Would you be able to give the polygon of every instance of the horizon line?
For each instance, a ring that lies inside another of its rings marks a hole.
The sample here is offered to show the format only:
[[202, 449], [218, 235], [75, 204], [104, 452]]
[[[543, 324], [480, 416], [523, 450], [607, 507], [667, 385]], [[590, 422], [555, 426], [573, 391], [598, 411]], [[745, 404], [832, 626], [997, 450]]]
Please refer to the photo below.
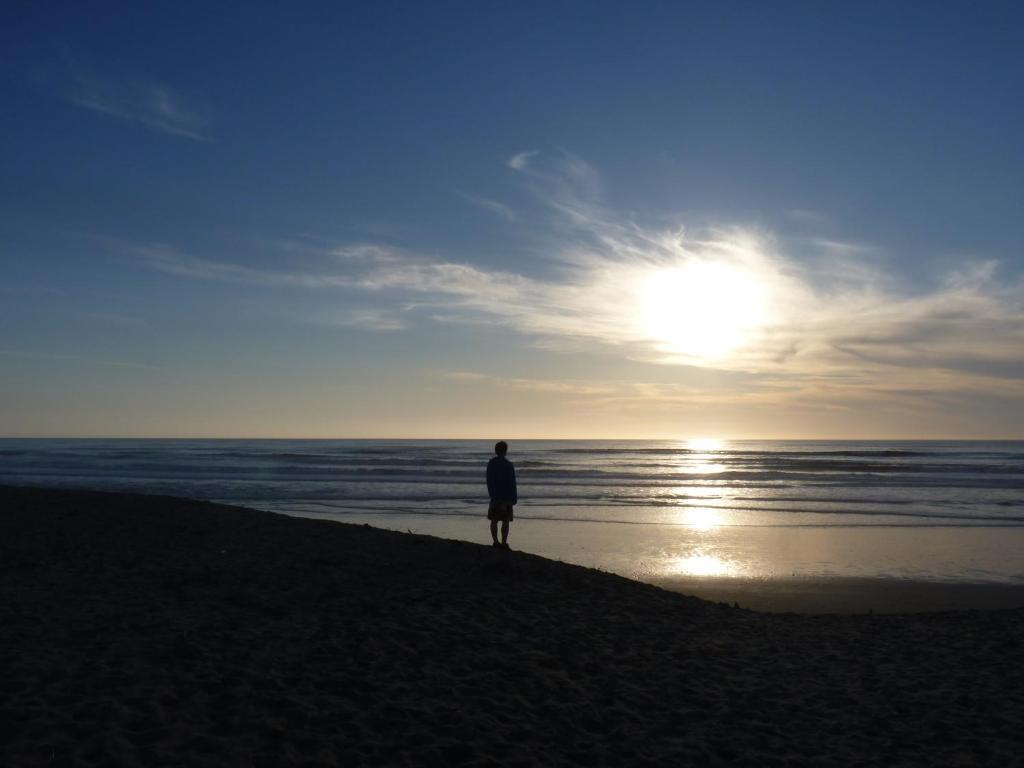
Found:
[[0, 440], [197, 440], [257, 440], [261, 441], [282, 440], [326, 441], [487, 441], [498, 439], [524, 441], [568, 441], [663, 442], [714, 441], [729, 442], [772, 441], [807, 442], [818, 441], [853, 442], [942, 442], [946, 441], [969, 442], [1024, 442], [1024, 436], [1016, 437], [879, 437], [875, 438], [863, 437], [712, 437], [707, 435], [680, 437], [518, 437], [511, 436], [469, 437], [427, 437], [361, 436], [306, 437], [286, 436], [249, 436], [229, 435], [207, 436], [171, 435], [88, 435], [78, 434], [28, 435], [0, 435]]

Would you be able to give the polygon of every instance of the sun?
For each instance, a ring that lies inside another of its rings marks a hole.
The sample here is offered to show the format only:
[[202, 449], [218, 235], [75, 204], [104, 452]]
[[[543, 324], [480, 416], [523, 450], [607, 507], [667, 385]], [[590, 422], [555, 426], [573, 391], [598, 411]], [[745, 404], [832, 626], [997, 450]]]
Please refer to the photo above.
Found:
[[748, 342], [765, 321], [765, 302], [764, 289], [749, 271], [726, 263], [697, 261], [679, 267], [655, 270], [644, 283], [640, 299], [643, 331], [648, 338], [653, 339], [661, 351], [696, 358], [712, 359], [725, 357]]

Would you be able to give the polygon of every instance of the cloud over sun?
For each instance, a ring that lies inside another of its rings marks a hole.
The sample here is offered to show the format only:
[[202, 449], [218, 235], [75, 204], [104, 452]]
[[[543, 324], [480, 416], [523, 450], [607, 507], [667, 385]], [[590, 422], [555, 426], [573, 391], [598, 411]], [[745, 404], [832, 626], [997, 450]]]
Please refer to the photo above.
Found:
[[[784, 240], [745, 226], [686, 228], [676, 221], [647, 224], [600, 205], [600, 174], [578, 157], [522, 152], [506, 163], [545, 208], [547, 233], [544, 257], [555, 269], [544, 277], [435, 258], [379, 242], [337, 244], [320, 248], [306, 269], [283, 271], [188, 255], [166, 244], [122, 245], [160, 271], [193, 278], [334, 292], [337, 306], [328, 321], [387, 332], [401, 331], [411, 320], [501, 325], [515, 329], [539, 345], [562, 350], [613, 349], [632, 360], [745, 372], [765, 386], [800, 392], [891, 393], [895, 391], [979, 391], [1015, 397], [1024, 396], [1024, 285], [998, 279], [998, 264], [972, 261], [928, 286], [907, 287], [886, 270], [865, 260], [863, 246], [827, 241], [805, 243], [799, 258]], [[515, 227], [512, 208], [502, 201], [502, 217]]]

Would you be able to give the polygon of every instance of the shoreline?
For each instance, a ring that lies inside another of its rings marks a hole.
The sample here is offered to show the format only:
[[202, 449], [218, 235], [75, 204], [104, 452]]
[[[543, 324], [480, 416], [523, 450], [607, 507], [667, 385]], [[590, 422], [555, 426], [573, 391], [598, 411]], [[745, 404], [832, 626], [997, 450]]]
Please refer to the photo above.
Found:
[[[643, 547], [644, 565], [619, 554], [608, 556], [620, 543], [608, 535], [608, 526], [601, 526], [584, 537], [572, 529], [588, 525], [582, 522], [524, 518], [511, 530], [513, 548], [557, 562], [586, 567], [671, 591], [753, 610], [776, 613], [835, 614], [922, 612], [960, 610], [992, 610], [1024, 607], [1024, 583], [992, 580], [976, 581], [919, 577], [832, 575], [721, 575], [663, 574], [653, 565], [664, 542], [653, 540]], [[350, 520], [323, 515], [308, 515], [290, 510], [281, 513], [305, 519], [330, 520], [347, 524], [367, 524], [378, 529], [429, 536], [444, 540], [485, 545], [488, 540], [482, 515], [430, 521], [426, 526], [421, 515], [352, 515]], [[751, 553], [778, 547], [770, 542], [750, 548]], [[823, 532], [837, 539], [849, 533], [844, 529]], [[793, 532], [781, 527], [771, 533], [789, 537]], [[697, 550], [707, 551], [699, 540], [700, 532], [694, 539]], [[989, 534], [992, 529], [982, 528], [981, 533]], [[276, 512], [271, 505], [266, 511]]]
[[[512, 547], [559, 562], [584, 566], [686, 594], [772, 612], [851, 613], [945, 610], [995, 609], [1024, 606], [1024, 571], [1011, 568], [1014, 561], [1023, 564], [1024, 528], [1016, 528], [1001, 535], [989, 528], [908, 530], [827, 528], [734, 528], [726, 526], [706, 531], [685, 527], [622, 524], [592, 525], [586, 522], [523, 519], [512, 526]], [[330, 520], [481, 544], [490, 543], [483, 514], [454, 517], [401, 514], [352, 515], [308, 514], [309, 519]], [[687, 572], [690, 560], [720, 566], [722, 573], [703, 575]], [[830, 573], [829, 563], [809, 563], [831, 557], [838, 568]], [[945, 561], [934, 575], [925, 569]], [[305, 513], [285, 509], [286, 514], [304, 517]], [[825, 573], [804, 572], [808, 565]], [[911, 547], [905, 562], [899, 558]]]

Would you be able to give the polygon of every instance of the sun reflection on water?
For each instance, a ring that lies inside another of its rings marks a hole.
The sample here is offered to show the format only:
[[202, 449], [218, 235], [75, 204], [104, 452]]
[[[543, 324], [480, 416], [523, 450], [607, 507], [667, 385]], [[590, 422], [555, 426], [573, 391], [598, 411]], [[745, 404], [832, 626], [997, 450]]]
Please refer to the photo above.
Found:
[[724, 450], [725, 442], [715, 438], [696, 438], [685, 441], [685, 451], [676, 456], [674, 471], [686, 474], [714, 474], [724, 472], [727, 468], [725, 464], [720, 461], [719, 453]]
[[723, 463], [712, 462], [699, 459], [686, 466], [680, 468], [683, 473], [690, 474], [716, 474], [726, 471], [726, 467]]

